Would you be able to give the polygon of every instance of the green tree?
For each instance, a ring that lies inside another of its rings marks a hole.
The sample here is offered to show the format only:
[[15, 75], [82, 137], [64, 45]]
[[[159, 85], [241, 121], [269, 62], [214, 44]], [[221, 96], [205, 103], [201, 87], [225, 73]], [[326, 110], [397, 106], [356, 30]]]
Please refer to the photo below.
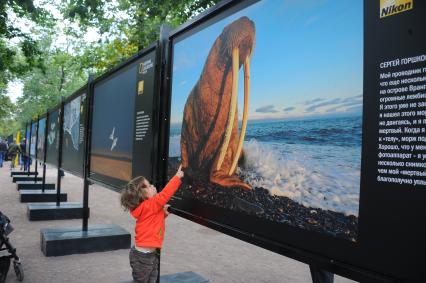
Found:
[[70, 95], [86, 83], [88, 77], [87, 72], [81, 67], [79, 56], [71, 54], [67, 49], [63, 50], [59, 48], [55, 47], [55, 43], [52, 39], [52, 35], [47, 35], [40, 43], [44, 56], [44, 60], [47, 67], [45, 70], [41, 69], [35, 69], [29, 73], [22, 79], [24, 84], [23, 95], [18, 98], [16, 103], [17, 107], [17, 122], [21, 128], [27, 121], [45, 113], [48, 109], [58, 105], [61, 99]]
[[7, 95], [6, 92], [6, 88], [4, 84], [0, 83], [0, 137], [3, 137], [9, 135], [14, 128], [14, 125], [12, 117], [15, 110], [15, 106]]
[[85, 53], [87, 67], [95, 69], [104, 70], [110, 68], [134, 54], [142, 47], [146, 47], [153, 43], [159, 39], [159, 32], [161, 24], [166, 24], [174, 28], [219, 2], [219, 0], [149, 0], [142, 1], [138, 0], [101, 1], [99, 0], [70, 0], [63, 4], [61, 8], [65, 16], [79, 23], [83, 28], [96, 27], [103, 36], [101, 40], [90, 51]]
[[37, 47], [36, 41], [31, 35], [24, 32], [16, 24], [16, 19], [24, 19], [31, 23], [36, 23], [45, 26], [49, 26], [50, 22], [49, 13], [42, 9], [35, 7], [32, 0], [10, 0], [8, 1], [0, 1], [0, 76], [2, 83], [7, 84], [7, 82], [15, 77], [23, 74], [28, 70], [34, 67], [38, 67], [42, 66], [41, 55]]

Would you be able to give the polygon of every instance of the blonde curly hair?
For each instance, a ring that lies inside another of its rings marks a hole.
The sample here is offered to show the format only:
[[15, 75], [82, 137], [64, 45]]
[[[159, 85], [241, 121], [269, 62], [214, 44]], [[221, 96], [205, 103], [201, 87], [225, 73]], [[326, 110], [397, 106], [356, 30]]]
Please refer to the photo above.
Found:
[[148, 183], [147, 178], [140, 176], [133, 179], [128, 183], [123, 191], [122, 191], [120, 200], [121, 204], [125, 211], [131, 211], [138, 207], [141, 202], [147, 199], [147, 188], [146, 183]]

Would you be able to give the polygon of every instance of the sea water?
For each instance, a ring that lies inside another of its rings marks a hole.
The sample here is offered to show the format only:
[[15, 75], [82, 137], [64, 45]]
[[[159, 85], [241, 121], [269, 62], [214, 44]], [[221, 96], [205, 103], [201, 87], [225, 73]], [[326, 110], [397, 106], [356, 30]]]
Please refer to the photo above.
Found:
[[[249, 121], [243, 148], [246, 159], [246, 166], [242, 171], [239, 167], [238, 172], [252, 187], [262, 187], [268, 190], [272, 195], [285, 196], [305, 206], [340, 212], [345, 214], [358, 216], [360, 181], [361, 147], [361, 130], [362, 120], [361, 116], [353, 116], [349, 117], [334, 117], [310, 119], [267, 121]], [[175, 157], [180, 156], [180, 135], [181, 125], [172, 125], [170, 133], [169, 157]]]

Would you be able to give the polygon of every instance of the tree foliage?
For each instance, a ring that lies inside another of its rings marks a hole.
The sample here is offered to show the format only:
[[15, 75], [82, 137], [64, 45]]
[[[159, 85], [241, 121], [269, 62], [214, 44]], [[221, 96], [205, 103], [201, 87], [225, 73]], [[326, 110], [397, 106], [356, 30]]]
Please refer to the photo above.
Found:
[[[52, 21], [54, 17], [41, 8], [34, 6], [33, 0], [0, 0], [0, 103], [0, 134], [9, 134], [24, 126], [26, 122], [46, 112], [46, 110], [58, 104], [61, 98], [70, 95], [87, 82], [88, 73], [98, 75], [130, 57], [143, 47], [147, 47], [159, 39], [160, 25], [166, 24], [174, 28], [215, 4], [218, 0], [82, 0], [41, 0], [41, 6], [55, 6], [62, 14], [56, 20], [62, 22], [61, 26]], [[18, 77], [24, 84], [22, 96], [18, 98], [15, 106], [5, 94], [7, 82]], [[35, 23], [29, 35], [12, 24], [12, 16], [23, 18]], [[87, 33], [90, 29], [98, 31], [97, 40], [87, 40]]]
[[29, 34], [24, 32], [19, 28], [15, 26], [14, 20], [17, 18], [23, 19], [41, 26], [50, 26], [49, 13], [40, 8], [36, 8], [32, 0], [10, 0], [6, 1], [0, 1], [0, 76], [4, 84], [15, 77], [23, 74], [28, 70], [34, 67], [42, 67], [42, 59], [40, 51], [38, 49], [36, 40]]
[[[12, 103], [10, 99], [5, 93], [4, 88], [2, 91], [0, 88], [0, 120], [2, 120], [11, 116], [15, 108], [14, 104]], [[1, 89], [1, 85], [0, 87]]]
[[147, 47], [159, 39], [160, 25], [166, 24], [174, 28], [215, 4], [220, 0], [148, 0], [143, 1], [137, 0], [102, 1], [94, 0], [71, 0], [62, 6], [62, 10], [65, 16], [77, 22], [84, 27], [96, 27], [104, 37], [94, 48], [90, 54], [85, 54], [91, 59], [87, 59], [88, 67], [98, 68], [104, 70], [112, 67], [131, 55], [136, 53], [142, 47]]
[[3, 137], [7, 135], [13, 130], [15, 125], [14, 125], [12, 117], [13, 117], [13, 113], [15, 109], [15, 105], [11, 102], [10, 98], [6, 95], [5, 90], [5, 86], [0, 83], [0, 137]]
[[49, 35], [40, 42], [46, 66], [48, 66], [45, 70], [35, 69], [23, 78], [24, 87], [22, 96], [18, 98], [17, 103], [18, 112], [17, 113], [18, 121], [22, 124], [31, 119], [35, 118], [39, 115], [44, 114], [48, 109], [53, 107], [60, 103], [61, 99], [70, 95], [82, 86], [87, 82], [88, 75], [82, 67], [77, 56], [71, 54], [65, 50], [58, 49], [53, 46], [52, 37], [53, 36]]

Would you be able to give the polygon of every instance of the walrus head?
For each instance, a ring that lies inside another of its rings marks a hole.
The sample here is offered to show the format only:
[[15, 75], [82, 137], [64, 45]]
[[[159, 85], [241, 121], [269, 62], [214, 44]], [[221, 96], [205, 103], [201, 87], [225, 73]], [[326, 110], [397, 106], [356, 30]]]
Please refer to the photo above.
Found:
[[225, 27], [220, 37], [221, 42], [219, 50], [219, 59], [216, 66], [220, 69], [225, 68], [228, 64], [232, 64], [232, 90], [230, 110], [228, 118], [228, 122], [226, 127], [224, 141], [220, 150], [218, 161], [216, 165], [216, 170], [220, 170], [227, 151], [233, 127], [233, 122], [235, 118], [237, 106], [237, 100], [239, 73], [240, 66], [244, 63], [244, 102], [242, 126], [238, 144], [237, 150], [228, 173], [230, 175], [234, 174], [242, 149], [245, 135], [248, 116], [248, 101], [250, 92], [249, 88], [250, 76], [250, 60], [255, 44], [255, 26], [253, 22], [246, 17], [242, 17]]
[[244, 16], [233, 22], [225, 27], [220, 35], [221, 43], [219, 50], [220, 55], [217, 62], [217, 66], [220, 70], [223, 67], [228, 64], [232, 64], [232, 60], [233, 52], [237, 48], [239, 52], [239, 67], [244, 62], [246, 58], [251, 56], [255, 43], [255, 27], [254, 22], [250, 20]]

